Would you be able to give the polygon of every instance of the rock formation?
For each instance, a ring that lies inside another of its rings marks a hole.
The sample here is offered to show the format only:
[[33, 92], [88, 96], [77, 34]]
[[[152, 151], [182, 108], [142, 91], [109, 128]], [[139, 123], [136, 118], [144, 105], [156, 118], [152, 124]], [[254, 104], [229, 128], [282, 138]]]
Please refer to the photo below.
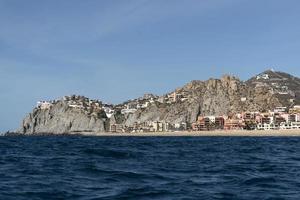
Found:
[[230, 113], [236, 113], [246, 111], [263, 111], [283, 105], [278, 98], [270, 92], [268, 88], [254, 88], [246, 84], [235, 77], [226, 75], [219, 79], [211, 79], [207, 81], [193, 81], [171, 93], [184, 94], [186, 101], [177, 101], [170, 104], [164, 103], [165, 104], [157, 103], [153, 104], [148, 108], [144, 110], [139, 110], [131, 115], [126, 116], [125, 124], [130, 125], [136, 122], [141, 122], [157, 120], [176, 123], [183, 122], [194, 123], [199, 115], [230, 115]]
[[83, 133], [98, 132], [102, 132], [106, 130], [105, 125], [106, 121], [105, 114], [102, 110], [94, 112], [90, 112], [92, 111], [91, 107], [85, 107], [75, 106], [64, 100], [60, 100], [52, 103], [48, 108], [38, 107], [34, 109], [32, 113], [28, 114], [23, 121], [21, 127], [17, 132], [24, 134], [50, 134]]

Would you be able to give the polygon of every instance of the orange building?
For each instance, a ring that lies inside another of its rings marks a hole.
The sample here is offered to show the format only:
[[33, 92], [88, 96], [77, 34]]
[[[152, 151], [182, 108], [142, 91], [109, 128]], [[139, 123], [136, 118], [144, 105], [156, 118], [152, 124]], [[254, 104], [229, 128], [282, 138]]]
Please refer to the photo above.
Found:
[[226, 121], [225, 119], [224, 130], [240, 130], [244, 128], [245, 126], [245, 125], [242, 121], [235, 119], [227, 119]]
[[210, 119], [206, 117], [201, 117], [202, 116], [198, 117], [198, 118], [197, 122], [192, 124], [192, 129], [195, 131], [205, 131], [210, 130], [210, 123], [211, 125]]
[[217, 129], [223, 129], [225, 121], [223, 117], [216, 117], [212, 119], [211, 119], [208, 117], [203, 117], [199, 116], [197, 122], [192, 124], [192, 129], [195, 131], [205, 131]]

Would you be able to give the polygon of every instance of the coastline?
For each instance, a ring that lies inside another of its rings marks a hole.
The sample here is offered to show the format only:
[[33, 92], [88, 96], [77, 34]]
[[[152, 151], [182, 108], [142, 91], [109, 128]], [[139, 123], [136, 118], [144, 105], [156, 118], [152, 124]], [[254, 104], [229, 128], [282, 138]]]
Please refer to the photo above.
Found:
[[263, 130], [254, 130], [250, 131], [246, 130], [218, 130], [214, 131], [196, 131], [188, 132], [190, 131], [172, 132], [155, 132], [133, 133], [109, 133], [111, 132], [103, 133], [81, 133], [81, 135], [88, 136], [96, 136], [105, 137], [110, 136], [114, 137], [119, 136], [126, 136], [126, 137], [130, 136], [137, 137], [186, 137], [184, 136], [191, 137], [197, 137], [218, 136], [228, 136], [233, 137], [231, 136], [246, 137], [264, 137], [268, 136], [281, 137], [300, 137], [300, 130], [267, 130], [269, 131]]
[[62, 133], [64, 134], [58, 133], [42, 133], [26, 134], [22, 134], [14, 132], [10, 132], [2, 134], [0, 136], [58, 136], [85, 136], [108, 137], [236, 137], [293, 137], [300, 137], [300, 129], [282, 129], [280, 130], [226, 130], [204, 131], [189, 131], [167, 132], [150, 132], [128, 133], [123, 133], [101, 132], [80, 132]]

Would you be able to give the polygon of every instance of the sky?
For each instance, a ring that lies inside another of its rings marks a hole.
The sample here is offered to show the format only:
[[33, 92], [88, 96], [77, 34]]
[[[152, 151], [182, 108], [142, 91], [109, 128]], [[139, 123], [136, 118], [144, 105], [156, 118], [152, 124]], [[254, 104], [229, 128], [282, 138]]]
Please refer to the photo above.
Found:
[[56, 99], [66, 95], [78, 94], [110, 103], [118, 103], [141, 96], [145, 93], [164, 94], [193, 80], [205, 80], [211, 77], [218, 78], [225, 74], [235, 75], [245, 80], [265, 70], [270, 69], [287, 72], [299, 77], [300, 27], [300, 0], [83, 0], [0, 0], [0, 132], [14, 130], [20, 126], [22, 120], [33, 108], [38, 100], [47, 100]]

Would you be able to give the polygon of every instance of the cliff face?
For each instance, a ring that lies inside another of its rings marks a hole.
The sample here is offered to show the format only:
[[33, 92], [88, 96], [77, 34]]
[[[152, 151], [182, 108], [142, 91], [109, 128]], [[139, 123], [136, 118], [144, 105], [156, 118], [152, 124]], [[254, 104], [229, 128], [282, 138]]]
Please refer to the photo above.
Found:
[[94, 115], [87, 114], [84, 110], [70, 107], [69, 105], [62, 101], [59, 102], [55, 103], [50, 107], [46, 109], [36, 108], [24, 119], [20, 128], [17, 132], [24, 134], [40, 134], [44, 133], [59, 134], [64, 134], [91, 132], [105, 132], [105, 119], [99, 118], [98, 116]]
[[246, 111], [262, 111], [275, 108], [282, 105], [278, 98], [269, 91], [268, 88], [254, 88], [246, 84], [235, 77], [231, 76], [225, 76], [220, 79], [211, 79], [207, 81], [193, 81], [181, 88], [176, 89], [174, 92], [178, 94], [184, 94], [186, 101], [177, 101], [170, 104], [163, 103], [165, 104], [158, 103], [152, 104], [149, 108], [135, 112], [126, 116], [125, 125], [131, 125], [135, 122], [141, 122], [162, 120], [173, 123], [187, 122], [190, 123], [194, 123], [199, 115], [227, 115], [231, 113], [236, 113]]

